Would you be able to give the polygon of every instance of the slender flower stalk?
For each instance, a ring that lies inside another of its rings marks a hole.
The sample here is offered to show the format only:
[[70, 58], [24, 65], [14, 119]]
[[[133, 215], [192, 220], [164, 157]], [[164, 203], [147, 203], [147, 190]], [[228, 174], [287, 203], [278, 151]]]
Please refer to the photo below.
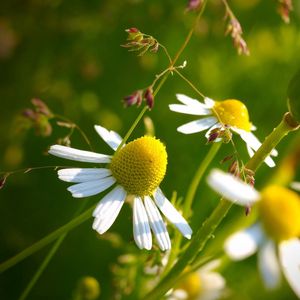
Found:
[[[191, 242], [186, 250], [171, 270], [161, 281], [158, 285], [143, 298], [143, 300], [152, 300], [159, 299], [173, 286], [174, 286], [183, 271], [202, 250], [216, 229], [227, 214], [233, 204], [225, 199], [221, 199], [218, 205], [202, 225], [196, 232]], [[280, 123], [265, 140], [259, 149], [249, 161], [246, 165], [246, 168], [251, 170], [256, 171], [278, 143], [290, 132], [299, 128], [299, 124], [293, 122], [289, 113], [286, 113]]]
[[[40, 240], [31, 246], [25, 249], [13, 257], [0, 264], [0, 273], [1, 273], [13, 266], [34, 253], [38, 251], [50, 243], [55, 240], [61, 235], [71, 230], [90, 218], [91, 218], [93, 210], [95, 209], [96, 205], [94, 205], [77, 217]], [[203, 13], [207, 2], [207, 0], [205, 0], [193, 24], [182, 45], [178, 51], [175, 55], [169, 66], [174, 66], [178, 60], [184, 50], [188, 44], [199, 21], [199, 20]], [[146, 112], [148, 108], [146, 105], [141, 111], [123, 139], [116, 151], [117, 153], [126, 142], [135, 128]], [[166, 81], [170, 73], [171, 72], [166, 72], [153, 93], [154, 98]]]

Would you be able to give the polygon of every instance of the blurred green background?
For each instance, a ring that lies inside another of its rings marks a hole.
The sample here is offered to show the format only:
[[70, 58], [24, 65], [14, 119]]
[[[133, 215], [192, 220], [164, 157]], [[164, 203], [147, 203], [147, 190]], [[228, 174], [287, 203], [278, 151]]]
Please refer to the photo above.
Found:
[[[120, 46], [126, 39], [125, 28], [134, 27], [157, 38], [174, 55], [182, 43], [196, 15], [185, 11], [186, 1], [158, 0], [147, 1], [137, 0], [75, 0], [71, 1], [51, 0], [1, 1], [0, 8], [0, 170], [10, 170], [28, 167], [51, 165], [79, 165], [45, 155], [49, 146], [68, 133], [68, 129], [57, 127], [53, 121], [53, 134], [46, 138], [36, 136], [34, 130], [20, 131], [18, 117], [23, 109], [30, 106], [30, 99], [35, 97], [44, 100], [53, 112], [67, 117], [75, 122], [87, 133], [95, 149], [102, 153], [111, 153], [109, 149], [93, 130], [93, 125], [98, 124], [117, 131], [124, 136], [140, 110], [135, 107], [124, 109], [121, 99], [135, 90], [149, 86], [156, 75], [167, 66], [167, 60], [161, 49], [158, 53], [138, 57]], [[230, 1], [232, 8], [243, 27], [244, 35], [251, 52], [250, 57], [238, 56], [229, 37], [225, 37], [224, 8], [219, 0], [211, 0], [187, 48], [179, 60], [179, 65], [187, 59], [187, 66], [182, 72], [206, 95], [214, 99], [238, 98], [248, 106], [252, 122], [258, 127], [257, 136], [261, 139], [277, 125], [286, 107], [286, 91], [289, 80], [300, 64], [299, 54], [300, 44], [300, 2], [295, 0], [290, 25], [285, 24], [276, 11], [276, 1], [236, 0]], [[53, 170], [42, 170], [11, 176], [0, 194], [0, 235], [1, 241], [0, 256], [1, 262], [17, 253], [68, 221], [80, 205], [80, 199], [73, 199], [66, 190], [67, 184], [58, 181], [56, 174]], [[99, 239], [91, 228], [91, 219], [71, 232], [31, 293], [28, 299], [71, 299], [78, 280], [83, 276], [93, 276], [101, 283], [101, 299], [111, 299], [114, 288], [111, 268], [120, 254], [126, 253], [126, 249], [116, 247], [105, 238]], [[175, 93], [184, 93], [193, 97], [197, 96], [184, 81], [174, 75], [169, 78], [155, 99], [154, 109], [146, 114], [153, 120], [157, 136], [166, 144], [169, 156], [168, 173], [162, 185], [168, 198], [175, 189], [179, 196], [183, 196], [197, 166], [209, 149], [202, 134], [185, 136], [175, 132], [178, 126], [192, 118], [168, 111], [168, 104], [176, 102]], [[229, 299], [291, 299], [295, 297], [284, 282], [279, 290], [268, 292], [263, 288], [256, 266], [256, 258], [252, 257], [245, 262], [231, 264], [225, 273], [230, 291]], [[47, 247], [0, 275], [0, 299], [17, 299], [50, 248]], [[191, 226], [200, 224], [217, 203], [217, 196], [211, 192], [203, 181], [197, 194]], [[126, 205], [110, 231], [119, 233], [123, 239], [134, 247], [132, 232], [131, 209]], [[257, 186], [261, 187], [273, 171], [263, 166], [257, 176]], [[77, 131], [72, 137], [72, 146], [83, 149], [89, 149]], [[292, 134], [277, 148], [282, 158], [289, 143], [296, 135]], [[224, 146], [214, 164], [233, 151], [230, 146]], [[244, 144], [235, 138], [241, 156], [247, 160]], [[131, 138], [144, 134], [145, 129], [142, 121]], [[100, 200], [100, 195], [89, 198], [89, 205]], [[236, 207], [232, 213], [243, 214], [242, 209]]]

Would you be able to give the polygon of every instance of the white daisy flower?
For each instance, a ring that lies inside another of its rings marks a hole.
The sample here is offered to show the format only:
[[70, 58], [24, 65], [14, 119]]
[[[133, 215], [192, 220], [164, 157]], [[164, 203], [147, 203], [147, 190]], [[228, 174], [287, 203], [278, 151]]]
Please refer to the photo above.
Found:
[[213, 189], [222, 195], [227, 199], [240, 204], [250, 201], [254, 202], [258, 200], [258, 210], [261, 222], [234, 234], [227, 239], [224, 245], [225, 252], [234, 260], [240, 260], [244, 259], [258, 251], [258, 266], [265, 284], [266, 288], [274, 288], [280, 284], [280, 268], [294, 293], [300, 298], [300, 242], [299, 238], [300, 234], [300, 198], [298, 194], [284, 187], [273, 185], [267, 187], [259, 193], [248, 185], [230, 174], [226, 174], [220, 171], [213, 171], [209, 176], [208, 182]]
[[226, 283], [222, 275], [213, 270], [219, 267], [221, 261], [215, 260], [206, 264], [202, 267], [196, 272], [191, 273], [184, 278], [176, 287], [167, 294], [166, 299], [169, 300], [191, 300], [189, 299], [198, 300], [213, 300], [220, 299], [223, 292], [224, 292]]
[[[68, 188], [74, 198], [93, 196], [113, 187], [102, 199], [93, 212], [94, 222], [92, 228], [102, 235], [111, 227], [118, 215], [126, 199], [133, 200], [133, 230], [135, 242], [140, 249], [150, 250], [152, 246], [152, 239], [151, 230], [153, 231], [160, 249], [164, 251], [171, 248], [170, 238], [165, 224], [161, 216], [160, 210], [169, 221], [175, 225], [185, 238], [191, 239], [192, 230], [186, 221], [164, 195], [159, 186], [165, 175], [167, 163], [167, 153], [165, 147], [158, 139], [148, 136], [144, 136], [133, 141], [124, 146], [112, 156], [58, 145], [51, 146], [49, 153], [59, 157], [75, 161], [106, 164], [104, 167], [90, 168], [74, 168], [62, 169], [58, 171], [58, 178], [64, 181], [75, 183]], [[100, 136], [115, 152], [123, 139], [117, 133], [96, 125], [95, 129]]]
[[[205, 116], [205, 117], [185, 124], [177, 128], [178, 131], [185, 134], [191, 134], [207, 130], [205, 135], [207, 139], [210, 139], [215, 131], [219, 129], [229, 128], [236, 133], [245, 141], [249, 155], [251, 158], [261, 145], [260, 141], [257, 138], [251, 131], [256, 129], [249, 120], [249, 116], [247, 108], [240, 100], [230, 99], [222, 101], [215, 101], [209, 98], [205, 97], [204, 104], [183, 94], [177, 94], [177, 99], [183, 104], [173, 104], [169, 105], [170, 110], [181, 113], [199, 116]], [[270, 167], [274, 167], [275, 163], [269, 155], [265, 160], [265, 163]], [[278, 154], [274, 148], [271, 153], [272, 156], [277, 156]], [[212, 139], [216, 142], [219, 142], [218, 134]]]

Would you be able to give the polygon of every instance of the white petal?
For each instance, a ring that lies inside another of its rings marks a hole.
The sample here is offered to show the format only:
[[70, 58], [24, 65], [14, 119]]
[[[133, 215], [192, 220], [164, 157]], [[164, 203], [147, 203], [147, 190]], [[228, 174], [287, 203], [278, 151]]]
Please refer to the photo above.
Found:
[[220, 267], [221, 265], [221, 259], [215, 259], [211, 261], [202, 266], [199, 270], [199, 271], [204, 272], [208, 272], [216, 269]]
[[295, 191], [300, 191], [300, 182], [292, 182], [290, 185], [292, 189], [297, 190]]
[[109, 131], [105, 128], [101, 126], [97, 125], [94, 126], [94, 127], [97, 132], [100, 136], [113, 150], [117, 150], [118, 147], [122, 141], [122, 139], [119, 134], [113, 131]]
[[203, 131], [209, 128], [218, 122], [216, 118], [214, 117], [209, 117], [205, 118], [193, 121], [185, 124], [177, 128], [177, 132], [178, 131], [185, 134], [190, 134]]
[[201, 116], [206, 115], [210, 115], [212, 114], [211, 110], [202, 108], [195, 108], [194, 106], [190, 106], [179, 104], [170, 104], [169, 107], [170, 110], [176, 112], [182, 113], [184, 114], [199, 115]]
[[98, 194], [107, 189], [111, 186], [116, 182], [115, 178], [111, 177], [108, 177], [98, 180], [91, 181], [79, 183], [71, 186], [66, 189], [71, 192], [73, 197], [75, 198], [79, 198], [86, 197]]
[[257, 250], [259, 245], [263, 239], [263, 233], [261, 229], [260, 225], [256, 224], [255, 225], [245, 230], [235, 233], [227, 238], [224, 244], [224, 250], [229, 257], [233, 260], [242, 260], [254, 254]]
[[176, 290], [172, 290], [170, 294], [168, 292], [167, 297], [166, 299], [169, 300], [186, 300], [188, 299], [188, 295], [186, 291], [182, 289], [174, 289]]
[[300, 242], [298, 238], [294, 238], [287, 241], [284, 241], [279, 244], [279, 257], [282, 267], [283, 272], [287, 281], [292, 289], [296, 295], [300, 298]]
[[208, 176], [207, 181], [210, 187], [226, 199], [243, 206], [247, 206], [252, 204], [260, 199], [260, 195], [258, 191], [257, 191], [251, 186], [247, 184], [238, 178], [229, 173], [226, 173], [222, 171], [217, 169], [213, 169]]
[[122, 207], [126, 197], [126, 192], [121, 186], [117, 186], [104, 197], [99, 203], [93, 213], [93, 215], [95, 218], [93, 225], [93, 229], [97, 231], [100, 234], [102, 234], [108, 230], [114, 222], [118, 215]]
[[150, 250], [152, 247], [152, 238], [148, 219], [145, 208], [143, 204], [141, 199], [139, 197], [135, 197], [134, 199], [133, 208], [133, 225], [134, 239], [137, 245], [140, 249], [145, 249]]
[[66, 169], [61, 169], [57, 171], [59, 179], [68, 182], [73, 182], [78, 183], [92, 181], [101, 179], [107, 177], [111, 175], [111, 171], [109, 169], [101, 168], [70, 168]]
[[272, 289], [277, 287], [279, 285], [280, 281], [280, 269], [276, 253], [276, 250], [274, 242], [270, 240], [267, 240], [260, 248], [258, 252], [258, 264], [260, 272], [262, 275], [266, 288]]
[[203, 288], [205, 288], [205, 290], [213, 290], [222, 289], [224, 288], [226, 284], [225, 280], [219, 273], [215, 272], [207, 272], [205, 273], [200, 273], [200, 281], [202, 285], [203, 283]]
[[[255, 151], [256, 151], [260, 148], [261, 144], [261, 143], [257, 138], [252, 132], [248, 132], [240, 129], [234, 128], [232, 129], [236, 132], [237, 132], [246, 143], [248, 147]], [[274, 167], [275, 165], [275, 164], [271, 157], [269, 156], [268, 155], [264, 161], [269, 167]], [[277, 150], [275, 149], [273, 149], [270, 154], [273, 156], [277, 156], [278, 154]], [[248, 150], [250, 157], [252, 157], [250, 154], [249, 149]]]
[[204, 99], [205, 104], [208, 108], [212, 108], [215, 104], [215, 101], [210, 98], [206, 97]]
[[48, 153], [53, 155], [59, 157], [71, 160], [84, 162], [101, 163], [109, 163], [111, 160], [111, 156], [97, 153], [88, 151], [80, 150], [73, 148], [68, 147], [59, 145], [53, 145], [48, 152]]
[[164, 195], [160, 189], [161, 188], [157, 188], [154, 194], [154, 199], [156, 204], [169, 221], [175, 225], [182, 234], [186, 238], [190, 239], [192, 234], [192, 230], [188, 223], [186, 221], [182, 216], [174, 207], [171, 203]]
[[150, 197], [146, 196], [144, 199], [146, 209], [149, 219], [151, 228], [154, 233], [155, 236], [160, 249], [164, 251], [170, 249], [171, 247], [171, 243], [167, 229], [165, 223], [164, 223], [160, 214], [156, 206]]
[[199, 101], [195, 99], [189, 97], [183, 94], [176, 94], [176, 96], [179, 101], [187, 106], [196, 107], [194, 108], [202, 109], [200, 108], [205, 109], [209, 108], [206, 104], [202, 103]]

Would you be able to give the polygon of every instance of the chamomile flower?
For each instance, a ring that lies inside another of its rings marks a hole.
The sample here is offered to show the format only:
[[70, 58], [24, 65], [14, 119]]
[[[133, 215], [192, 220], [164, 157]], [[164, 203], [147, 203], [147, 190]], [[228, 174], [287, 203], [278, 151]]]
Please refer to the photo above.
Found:
[[260, 222], [246, 229], [232, 235], [225, 241], [224, 248], [229, 257], [235, 260], [241, 260], [253, 254], [258, 251], [258, 266], [265, 284], [266, 288], [275, 288], [280, 282], [280, 268], [294, 293], [300, 298], [300, 242], [299, 238], [300, 234], [300, 198], [298, 194], [288, 189], [281, 186], [273, 185], [268, 186], [259, 193], [256, 190], [254, 194], [249, 193], [249, 188], [254, 189], [245, 183], [229, 174], [226, 174], [220, 171], [212, 171], [208, 178], [208, 182], [213, 189], [228, 199], [241, 204], [245, 202], [245, 197], [252, 198], [252, 201], [257, 201]]
[[[199, 116], [203, 116], [203, 118], [187, 123], [177, 128], [178, 131], [185, 134], [190, 134], [200, 132], [207, 130], [205, 135], [208, 140], [217, 142], [220, 141], [220, 136], [228, 133], [228, 129], [237, 134], [245, 141], [249, 155], [251, 158], [261, 145], [260, 141], [257, 138], [251, 131], [256, 129], [250, 121], [247, 108], [240, 100], [230, 99], [222, 101], [215, 101], [205, 96], [204, 103], [198, 101], [182, 94], [177, 94], [177, 99], [183, 104], [173, 104], [169, 105], [170, 110], [181, 113]], [[270, 167], [274, 167], [275, 163], [269, 155], [265, 160], [265, 163]], [[278, 152], [274, 149], [271, 153], [272, 156], [277, 156]]]
[[222, 275], [215, 271], [214, 270], [220, 266], [220, 260], [215, 260], [206, 264], [197, 271], [193, 272], [188, 275], [172, 290], [168, 293], [166, 299], [169, 300], [213, 300], [220, 299], [223, 292], [224, 292], [226, 283]]
[[[81, 198], [96, 195], [112, 187], [110, 191], [104, 196], [95, 209], [93, 213], [94, 220], [92, 228], [102, 235], [111, 227], [118, 215], [126, 199], [133, 202], [133, 230], [135, 242], [140, 249], [150, 250], [152, 246], [152, 240], [151, 229], [161, 250], [167, 250], [171, 248], [171, 244], [168, 232], [160, 213], [160, 210], [169, 221], [175, 225], [185, 238], [191, 239], [192, 230], [187, 222], [164, 195], [159, 186], [165, 175], [167, 163], [167, 153], [165, 147], [158, 139], [148, 136], [144, 136], [125, 145], [112, 156], [58, 145], [51, 146], [49, 153], [58, 157], [76, 161], [100, 164], [105, 164], [104, 167], [90, 168], [75, 168], [59, 169], [58, 174], [59, 179], [67, 182], [76, 183], [68, 188], [74, 198]], [[102, 139], [115, 151], [121, 143], [122, 139], [117, 133], [96, 125], [95, 129]]]

